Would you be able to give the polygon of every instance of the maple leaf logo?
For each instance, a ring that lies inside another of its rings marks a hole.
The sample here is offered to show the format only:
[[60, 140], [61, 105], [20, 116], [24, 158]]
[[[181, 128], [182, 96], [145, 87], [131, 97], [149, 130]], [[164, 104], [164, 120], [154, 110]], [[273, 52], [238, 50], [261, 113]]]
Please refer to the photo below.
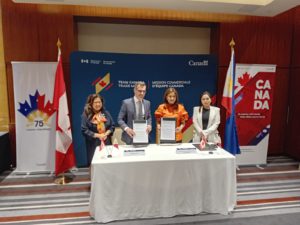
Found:
[[45, 94], [41, 95], [37, 89], [34, 95], [29, 95], [29, 97], [30, 101], [25, 100], [25, 103], [19, 102], [19, 107], [18, 111], [25, 117], [27, 118], [27, 122], [28, 122], [26, 126], [29, 127], [41, 128], [45, 126], [51, 126], [48, 123], [49, 118], [55, 113], [55, 111], [53, 107], [53, 103], [52, 103], [48, 100], [45, 104]]
[[110, 73], [108, 73], [102, 78], [103, 77], [98, 77], [94, 82], [93, 80], [92, 85], [95, 86], [95, 93], [97, 94], [101, 92], [101, 91], [105, 89], [107, 90], [114, 84], [110, 83]]
[[242, 76], [238, 78], [238, 82], [241, 86], [245, 86], [245, 85], [251, 78], [250, 79], [250, 74], [246, 72], [246, 74], [245, 72]]

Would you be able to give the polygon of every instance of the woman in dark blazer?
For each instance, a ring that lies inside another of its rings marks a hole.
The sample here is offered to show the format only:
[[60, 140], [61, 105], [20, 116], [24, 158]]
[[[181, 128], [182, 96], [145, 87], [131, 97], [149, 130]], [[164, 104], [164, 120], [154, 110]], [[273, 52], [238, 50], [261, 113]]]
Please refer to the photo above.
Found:
[[111, 138], [113, 134], [115, 128], [115, 124], [110, 114], [104, 107], [104, 98], [96, 94], [92, 94], [88, 96], [81, 119], [81, 132], [85, 138], [87, 155], [88, 165], [90, 165], [94, 154], [95, 148], [101, 144], [101, 141], [104, 141], [105, 145], [111, 145], [112, 143]]

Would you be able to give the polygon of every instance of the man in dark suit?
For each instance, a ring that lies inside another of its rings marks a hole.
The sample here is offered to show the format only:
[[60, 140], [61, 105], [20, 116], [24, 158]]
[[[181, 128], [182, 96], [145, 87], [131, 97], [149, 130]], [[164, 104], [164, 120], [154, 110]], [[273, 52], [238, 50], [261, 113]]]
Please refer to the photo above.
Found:
[[121, 108], [118, 117], [118, 123], [120, 127], [121, 127], [123, 131], [121, 139], [123, 141], [127, 144], [132, 144], [133, 138], [135, 134], [132, 128], [133, 128], [133, 120], [146, 120], [147, 122], [147, 130], [146, 130], [148, 134], [150, 133], [152, 129], [151, 124], [152, 120], [151, 115], [150, 105], [150, 101], [144, 99], [146, 92], [146, 85], [144, 82], [140, 81], [135, 84], [134, 91], [134, 97], [123, 100]]

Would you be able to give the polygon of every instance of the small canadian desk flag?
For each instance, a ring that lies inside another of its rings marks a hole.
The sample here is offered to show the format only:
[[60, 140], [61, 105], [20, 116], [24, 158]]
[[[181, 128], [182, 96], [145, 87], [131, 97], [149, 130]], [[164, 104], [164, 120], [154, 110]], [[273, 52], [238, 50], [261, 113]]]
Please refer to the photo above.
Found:
[[104, 140], [100, 140], [101, 142], [100, 146], [99, 147], [99, 151], [103, 150], [105, 147], [105, 142], [104, 144], [105, 141]]
[[119, 149], [118, 142], [116, 138], [114, 138], [113, 145], [114, 148]]
[[202, 138], [199, 145], [200, 147], [200, 149], [204, 149], [206, 145], [206, 141], [204, 137], [202, 137]]
[[55, 78], [54, 94], [53, 99], [53, 105], [56, 112], [56, 140], [55, 163], [55, 174], [58, 175], [74, 167], [75, 167], [75, 158], [72, 140], [71, 126], [70, 122], [66, 91], [62, 65], [60, 46], [61, 44], [58, 39], [58, 61]]

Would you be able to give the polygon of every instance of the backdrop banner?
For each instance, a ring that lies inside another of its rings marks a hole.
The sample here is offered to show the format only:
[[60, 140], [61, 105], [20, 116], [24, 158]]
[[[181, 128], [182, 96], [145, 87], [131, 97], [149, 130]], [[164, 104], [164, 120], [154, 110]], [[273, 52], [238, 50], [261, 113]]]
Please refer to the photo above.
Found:
[[[217, 72], [216, 57], [211, 55], [177, 55], [133, 54], [111, 53], [85, 52], [74, 52], [71, 56], [71, 82], [73, 139], [77, 163], [79, 166], [86, 165], [86, 157], [85, 142], [80, 130], [81, 116], [88, 95], [94, 93], [98, 93], [105, 98], [105, 108], [111, 113], [116, 124], [122, 100], [133, 96], [133, 88], [136, 81], [145, 81], [147, 85], [147, 93], [145, 98], [151, 101], [151, 108], [153, 120], [153, 130], [151, 133], [151, 142], [155, 142], [155, 126], [154, 111], [163, 101], [163, 94], [168, 87], [175, 87], [179, 93], [179, 101], [183, 103], [188, 112], [190, 117], [192, 117], [193, 107], [199, 105], [199, 95], [206, 90], [215, 96], [217, 84]], [[190, 120], [184, 130], [185, 134], [185, 141], [192, 140], [192, 124]]]
[[237, 155], [237, 161], [238, 165], [261, 164], [266, 164], [270, 128], [272, 111], [273, 93], [275, 82], [276, 65], [270, 65], [242, 64], [236, 64], [235, 98], [236, 104], [236, 122], [238, 131], [239, 143], [241, 151], [241, 155]]
[[52, 102], [53, 96], [54, 81], [57, 64], [57, 62], [12, 62], [13, 70], [14, 93], [15, 105], [16, 131], [16, 148], [17, 172], [29, 172], [50, 171], [54, 171], [55, 157], [55, 115]]

